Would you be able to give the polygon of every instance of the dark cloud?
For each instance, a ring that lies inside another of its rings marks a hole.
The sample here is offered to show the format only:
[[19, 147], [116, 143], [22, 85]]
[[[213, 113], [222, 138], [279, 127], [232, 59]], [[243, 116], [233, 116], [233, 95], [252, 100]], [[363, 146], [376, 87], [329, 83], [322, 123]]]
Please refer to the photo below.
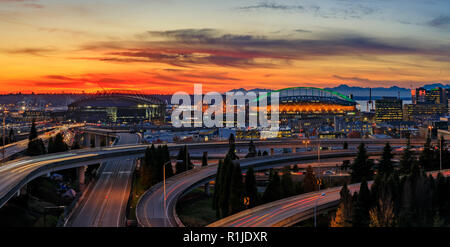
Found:
[[270, 37], [262, 35], [236, 34], [225, 33], [216, 29], [180, 29], [165, 31], [149, 31], [138, 35], [139, 41], [106, 42], [84, 45], [81, 49], [93, 50], [102, 52], [102, 57], [84, 58], [105, 61], [129, 63], [130, 62], [141, 62], [162, 63], [182, 67], [193, 67], [197, 65], [214, 65], [228, 67], [257, 67], [268, 68], [282, 65], [287, 66], [294, 60], [301, 60], [314, 59], [333, 56], [392, 55], [428, 55], [438, 57], [450, 55], [449, 47], [434, 47], [428, 44], [424, 45], [412, 40], [382, 40], [362, 35], [353, 34], [325, 35], [312, 39], [293, 38], [289, 35], [282, 37]]
[[428, 25], [435, 27], [450, 27], [450, 16], [446, 15], [442, 15], [438, 17], [437, 17], [432, 20], [428, 22]]
[[48, 76], [44, 76], [44, 78], [54, 80], [64, 80], [69, 81], [76, 80], [74, 79], [66, 76], [58, 75], [46, 75]]
[[[383, 85], [390, 86], [394, 85], [401, 86], [409, 87], [411, 85], [417, 85], [417, 86], [421, 85], [432, 84], [436, 83], [436, 81], [425, 81], [403, 80], [395, 80], [397, 81], [389, 80], [372, 80], [367, 78], [353, 77], [348, 77], [336, 75], [332, 77], [343, 81], [358, 83], [362, 85], [366, 85], [370, 86], [375, 85]], [[446, 84], [450, 83], [450, 81], [443, 81], [440, 83]]]
[[290, 5], [280, 4], [272, 2], [262, 2], [258, 4], [254, 5], [241, 6], [236, 8], [237, 10], [246, 11], [272, 10], [277, 11], [289, 11], [305, 13], [311, 14], [318, 17], [325, 18], [330, 18], [351, 19], [355, 18], [360, 19], [364, 17], [372, 14], [381, 10], [361, 4], [359, 1], [341, 1], [340, 4], [331, 7], [326, 5], [320, 6], [316, 4], [320, 3], [318, 0], [318, 3], [311, 5], [312, 4], [296, 5]]
[[249, 10], [262, 9], [281, 10], [302, 10], [306, 9], [302, 6], [300, 5], [283, 5], [275, 3], [269, 3], [265, 2], [267, 3], [260, 3], [256, 5], [254, 5], [239, 7], [236, 9], [243, 10]]
[[16, 49], [4, 50], [4, 52], [12, 54], [25, 54], [37, 56], [44, 56], [44, 54], [47, 54], [55, 51], [55, 49], [45, 48], [33, 47], [35, 48], [24, 48]]

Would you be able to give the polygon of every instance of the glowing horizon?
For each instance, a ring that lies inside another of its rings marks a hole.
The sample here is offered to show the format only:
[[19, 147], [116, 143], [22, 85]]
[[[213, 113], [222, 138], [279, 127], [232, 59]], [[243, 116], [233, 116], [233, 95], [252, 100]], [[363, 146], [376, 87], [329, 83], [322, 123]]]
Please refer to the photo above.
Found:
[[259, 88], [276, 90], [291, 87], [333, 87], [342, 84], [365, 87], [383, 87], [398, 86], [408, 88], [434, 83], [450, 84], [450, 3], [445, 1], [400, 0], [385, 2], [346, 0], [336, 1], [330, 0], [316, 1], [312, 0], [258, 1], [210, 1], [205, 0], [187, 1], [180, 0], [160, 1], [148, 1], [136, 0], [126, 2], [115, 0], [88, 1], [48, 0], [0, 0], [0, 25], [2, 36], [0, 40], [0, 93], [72, 93], [93, 92], [112, 89], [137, 90], [147, 93], [171, 94], [177, 91], [192, 92], [194, 83], [202, 83], [204, 91], [224, 92], [236, 88], [254, 89]]

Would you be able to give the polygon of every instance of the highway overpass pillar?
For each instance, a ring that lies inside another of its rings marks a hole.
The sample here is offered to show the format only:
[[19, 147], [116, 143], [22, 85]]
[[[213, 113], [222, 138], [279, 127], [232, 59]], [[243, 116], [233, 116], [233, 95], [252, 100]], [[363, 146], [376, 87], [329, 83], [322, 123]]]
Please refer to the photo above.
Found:
[[94, 133], [95, 142], [95, 146], [98, 147], [100, 146], [100, 139], [99, 135], [95, 135]]
[[205, 193], [208, 197], [210, 194], [210, 183], [209, 182], [204, 185], [205, 186], [204, 190], [205, 188]]
[[111, 141], [112, 143], [113, 139], [111, 136], [108, 136], [106, 139], [106, 144], [107, 148], [109, 146], [111, 146]]
[[274, 148], [270, 148], [270, 155], [274, 155]]
[[82, 145], [85, 147], [89, 147], [89, 135], [88, 133], [84, 133], [82, 137], [83, 141], [82, 139]]
[[80, 191], [84, 190], [85, 180], [85, 172], [87, 168], [86, 166], [81, 166], [83, 167], [79, 167], [77, 168], [78, 180], [78, 187]]

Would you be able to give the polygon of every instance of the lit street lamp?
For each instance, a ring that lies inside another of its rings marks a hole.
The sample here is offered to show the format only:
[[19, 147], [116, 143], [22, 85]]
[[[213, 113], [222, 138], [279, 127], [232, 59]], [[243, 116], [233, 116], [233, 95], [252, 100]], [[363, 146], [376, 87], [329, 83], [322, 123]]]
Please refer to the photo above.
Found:
[[311, 142], [308, 140], [303, 140], [302, 143], [306, 145], [306, 153], [308, 150], [308, 144]]

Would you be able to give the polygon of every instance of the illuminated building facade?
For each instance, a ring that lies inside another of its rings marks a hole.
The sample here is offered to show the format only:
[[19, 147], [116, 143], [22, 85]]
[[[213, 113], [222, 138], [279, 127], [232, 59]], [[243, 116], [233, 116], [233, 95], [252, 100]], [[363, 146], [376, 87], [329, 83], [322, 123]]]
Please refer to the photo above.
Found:
[[332, 126], [336, 117], [351, 116], [356, 115], [356, 103], [352, 98], [333, 91], [318, 88], [308, 87], [296, 87], [294, 88], [288, 88], [275, 91], [279, 93], [279, 110], [280, 126], [288, 126], [295, 132], [299, 132], [312, 133], [313, 131], [321, 126], [327, 125]]
[[436, 88], [429, 90], [422, 88], [416, 88], [418, 89], [411, 90], [412, 104], [405, 105], [404, 110], [404, 119], [407, 121], [418, 121], [424, 123], [429, 122], [442, 116], [448, 114], [448, 90], [441, 88]]
[[436, 88], [429, 90], [423, 88], [419, 88], [411, 90], [412, 102], [414, 104], [442, 104], [447, 105], [448, 101], [448, 94], [446, 88], [442, 88], [438, 87], [440, 88]]
[[403, 110], [402, 106], [403, 102], [402, 100], [395, 97], [384, 97], [381, 99], [379, 99], [375, 101], [375, 116], [376, 122], [380, 123], [383, 122], [398, 122], [403, 121]]

